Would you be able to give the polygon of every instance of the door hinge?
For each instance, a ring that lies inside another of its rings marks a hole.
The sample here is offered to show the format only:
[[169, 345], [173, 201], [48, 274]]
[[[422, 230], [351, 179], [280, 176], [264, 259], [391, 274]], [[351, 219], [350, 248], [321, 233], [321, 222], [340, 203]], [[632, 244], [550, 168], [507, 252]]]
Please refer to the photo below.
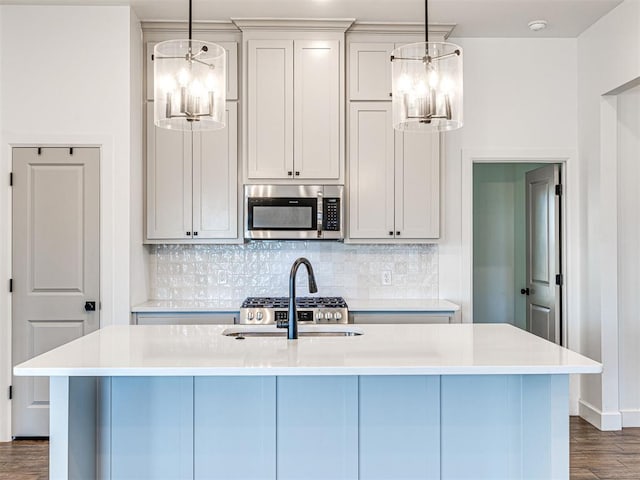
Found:
[[563, 188], [562, 184], [559, 184], [555, 185], [555, 194], [559, 196], [561, 196], [563, 193]]
[[12, 186], [13, 186], [13, 172], [10, 172], [9, 179], [9, 185]]
[[9, 387], [9, 392], [8, 394], [9, 400], [12, 400], [13, 394], [13, 389], [11, 384]]
[[13, 279], [11, 279], [13, 278], [9, 279], [9, 293], [12, 293], [13, 291]]
[[563, 284], [563, 275], [561, 274], [557, 274], [555, 278], [555, 282], [557, 286], [562, 286]]

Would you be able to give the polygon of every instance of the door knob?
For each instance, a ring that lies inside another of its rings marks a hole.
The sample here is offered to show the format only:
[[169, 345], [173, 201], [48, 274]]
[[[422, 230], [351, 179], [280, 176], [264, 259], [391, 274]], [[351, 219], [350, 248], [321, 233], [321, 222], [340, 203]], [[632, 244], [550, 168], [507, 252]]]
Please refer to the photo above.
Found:
[[530, 293], [530, 289], [528, 288], [522, 288], [520, 291], [521, 294], [525, 295], [529, 295]]
[[86, 301], [85, 304], [84, 308], [86, 312], [91, 312], [96, 310], [96, 302], [94, 301]]

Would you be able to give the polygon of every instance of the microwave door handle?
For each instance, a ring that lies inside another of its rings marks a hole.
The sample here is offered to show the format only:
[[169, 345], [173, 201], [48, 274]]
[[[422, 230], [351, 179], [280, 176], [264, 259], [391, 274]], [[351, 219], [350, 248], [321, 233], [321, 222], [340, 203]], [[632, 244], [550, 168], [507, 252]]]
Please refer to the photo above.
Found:
[[323, 195], [322, 191], [319, 191], [317, 195], [318, 196], [317, 209], [317, 238], [322, 238], [323, 213]]

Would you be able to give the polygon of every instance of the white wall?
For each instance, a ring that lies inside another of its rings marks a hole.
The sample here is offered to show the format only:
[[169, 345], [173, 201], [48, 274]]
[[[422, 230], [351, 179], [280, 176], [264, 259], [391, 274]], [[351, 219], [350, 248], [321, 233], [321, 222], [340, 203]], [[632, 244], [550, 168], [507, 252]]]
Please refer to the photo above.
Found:
[[[101, 325], [128, 322], [129, 300], [130, 215], [129, 204], [131, 141], [131, 11], [128, 7], [16, 6], [0, 6], [0, 127], [0, 177], [5, 179], [11, 164], [11, 144], [85, 144], [101, 146], [101, 294], [102, 300]], [[7, 245], [10, 239], [9, 207], [4, 192], [0, 198], [0, 241], [3, 248], [0, 257], [0, 279], [8, 279], [10, 275], [10, 255]], [[5, 394], [10, 377], [0, 377], [0, 440], [8, 439], [10, 424], [9, 404]], [[7, 306], [8, 298], [5, 288], [0, 288], [0, 300], [2, 331], [6, 331], [10, 318]], [[3, 354], [10, 349], [10, 336], [1, 336]], [[5, 356], [0, 361], [0, 370], [4, 376], [9, 369]]]
[[463, 170], [462, 159], [464, 151], [494, 151], [517, 150], [523, 153], [545, 149], [576, 150], [576, 112], [577, 108], [576, 81], [576, 39], [547, 39], [453, 38], [449, 40], [459, 44], [464, 48], [464, 128], [445, 134], [445, 212], [444, 237], [440, 244], [440, 296], [462, 305], [463, 322], [471, 311], [470, 292], [466, 284], [467, 267], [464, 258], [470, 258], [471, 244], [463, 244], [463, 218], [471, 213], [463, 211], [463, 198], [471, 188], [471, 183], [462, 185]]
[[581, 209], [582, 241], [585, 248], [581, 249], [582, 281], [582, 309], [583, 313], [581, 352], [604, 363], [605, 368], [602, 376], [587, 376], [583, 378], [581, 413], [593, 423], [607, 430], [621, 428], [618, 392], [618, 349], [617, 234], [618, 230], [617, 205], [617, 127], [616, 98], [606, 95], [640, 78], [640, 1], [626, 0], [616, 8], [585, 31], [578, 39], [578, 141], [580, 160], [583, 166], [581, 170]]
[[638, 212], [640, 205], [640, 125], [640, 87], [636, 87], [622, 94], [618, 100], [618, 149], [619, 156], [618, 169], [618, 293], [620, 381], [620, 408], [623, 426], [640, 427], [640, 342], [640, 252], [640, 217]]

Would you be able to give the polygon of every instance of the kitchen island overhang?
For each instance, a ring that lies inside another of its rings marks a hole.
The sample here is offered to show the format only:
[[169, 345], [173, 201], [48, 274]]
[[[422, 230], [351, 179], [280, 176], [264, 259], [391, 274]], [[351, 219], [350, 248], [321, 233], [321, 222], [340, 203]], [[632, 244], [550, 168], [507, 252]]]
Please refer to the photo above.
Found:
[[125, 326], [105, 328], [15, 367], [16, 375], [42, 375], [51, 377], [51, 478], [244, 478], [248, 479], [357, 478], [569, 478], [568, 373], [601, 373], [601, 364], [508, 325], [358, 325], [362, 335], [348, 337], [256, 338], [236, 339], [222, 334], [225, 326]]

